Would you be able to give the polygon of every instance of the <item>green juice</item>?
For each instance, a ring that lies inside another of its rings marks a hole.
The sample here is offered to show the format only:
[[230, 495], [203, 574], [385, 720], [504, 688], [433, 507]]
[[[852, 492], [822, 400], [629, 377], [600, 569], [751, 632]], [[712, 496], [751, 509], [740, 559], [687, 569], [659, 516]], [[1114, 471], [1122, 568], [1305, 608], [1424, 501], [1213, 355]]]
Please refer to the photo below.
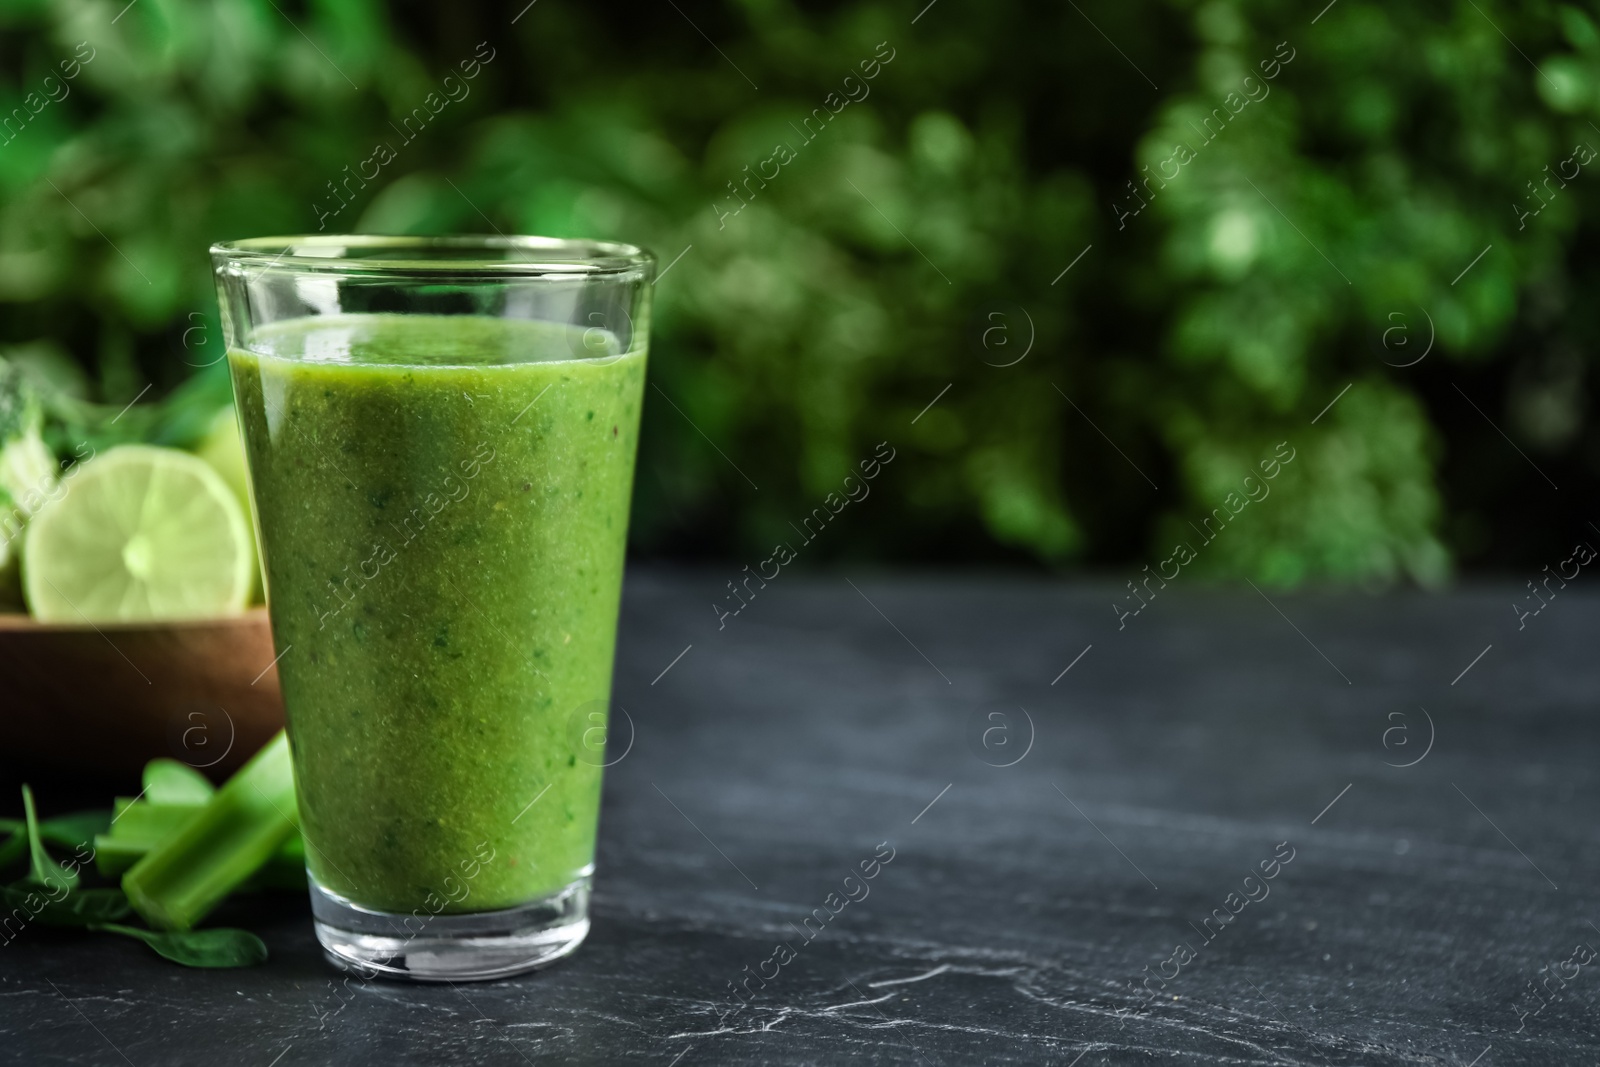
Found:
[[645, 365], [643, 350], [592, 357], [595, 336], [555, 324], [483, 316], [326, 315], [262, 327], [229, 357], [251, 473], [309, 868], [321, 886], [363, 908], [386, 912], [461, 913], [509, 908], [557, 891], [592, 870], [603, 754], [595, 746], [609, 694]]

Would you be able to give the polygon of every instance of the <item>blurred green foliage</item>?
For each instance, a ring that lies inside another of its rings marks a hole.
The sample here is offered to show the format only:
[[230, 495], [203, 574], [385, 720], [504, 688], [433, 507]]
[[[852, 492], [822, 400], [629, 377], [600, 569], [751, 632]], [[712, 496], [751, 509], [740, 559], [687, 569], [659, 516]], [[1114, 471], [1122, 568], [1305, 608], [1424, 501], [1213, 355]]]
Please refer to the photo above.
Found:
[[[1600, 32], [1594, 12], [1546, 2], [1394, 5], [1168, 0], [1070, 5], [861, 2], [802, 9], [787, 0], [645, 4], [380, 5], [372, 0], [6, 1], [0, 17], [0, 226], [0, 343], [92, 401], [125, 404], [152, 382], [159, 396], [221, 356], [205, 247], [216, 239], [316, 230], [331, 191], [387, 144], [395, 156], [324, 224], [331, 232], [525, 232], [645, 243], [671, 268], [657, 289], [652, 381], [635, 507], [635, 549], [656, 556], [763, 555], [884, 439], [901, 457], [811, 556], [1141, 564], [1161, 557], [1283, 440], [1301, 457], [1194, 565], [1269, 581], [1443, 579], [1458, 559], [1535, 558], [1545, 542], [1517, 534], [1520, 501], [1549, 510], [1538, 468], [1580, 489], [1600, 448], [1587, 433], [1585, 370], [1594, 315], [1571, 315], [1595, 268], [1581, 238], [1597, 169], [1531, 191], [1582, 142], [1600, 147]], [[1129, 182], [1162, 170], [1180, 142], [1194, 155], [1132, 215]], [[1261, 65], [1285, 45], [1295, 57], [1264, 83]], [[1527, 465], [1483, 419], [1488, 415], [1532, 456]], [[421, 106], [429, 123], [410, 138], [399, 124]], [[781, 143], [793, 153], [774, 177], [767, 162]], [[1258, 100], [1230, 104], [1252, 74]], [[867, 81], [861, 62], [893, 53]]]

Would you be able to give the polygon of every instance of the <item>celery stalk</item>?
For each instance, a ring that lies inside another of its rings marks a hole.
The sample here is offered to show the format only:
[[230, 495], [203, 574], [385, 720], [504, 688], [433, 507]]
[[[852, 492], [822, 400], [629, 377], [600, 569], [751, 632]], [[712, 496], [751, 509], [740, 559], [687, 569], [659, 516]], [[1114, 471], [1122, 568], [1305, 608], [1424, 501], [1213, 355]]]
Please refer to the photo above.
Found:
[[112, 877], [124, 873], [150, 852], [152, 846], [148, 842], [110, 838], [101, 835], [95, 839], [95, 854], [96, 868], [102, 876]]
[[[206, 805], [206, 800], [177, 803], [158, 803], [131, 797], [116, 797], [114, 803], [114, 818], [106, 832], [94, 837], [96, 867], [101, 874], [110, 877], [121, 875], [157, 846], [176, 833]], [[305, 858], [303, 841], [298, 834], [292, 834], [273, 854], [262, 868], [240, 888], [302, 889], [305, 885]]]
[[125, 874], [121, 884], [135, 910], [153, 926], [164, 929], [188, 930], [265, 864], [295, 831], [298, 819], [287, 737], [281, 732], [219, 789], [202, 810], [176, 833], [159, 844]]
[[[264, 865], [237, 888], [239, 892], [261, 889], [280, 890], [304, 889], [306, 885], [305, 860], [302, 838], [294, 834], [271, 855]], [[151, 851], [151, 846], [145, 842], [110, 839], [96, 845], [96, 865], [101, 875], [115, 877], [127, 871]]]
[[[143, 802], [133, 807], [111, 827], [111, 833], [94, 837], [95, 860], [98, 871], [108, 877], [120, 876], [152, 850], [178, 831], [202, 806], [149, 805]], [[271, 856], [263, 867], [240, 888], [305, 888], [305, 856], [303, 842], [299, 834], [291, 834]]]
[[144, 841], [153, 847], [181, 828], [204, 809], [205, 804], [178, 805], [142, 802], [123, 808], [106, 834], [97, 836], [121, 840]]
[[96, 866], [102, 875], [119, 876], [166, 839], [172, 836], [203, 809], [206, 802], [178, 804], [158, 804], [127, 797], [117, 797], [114, 803], [114, 817], [106, 833], [95, 835], [94, 844]]
[[[294, 834], [281, 845], [260, 869], [238, 888], [240, 892], [255, 889], [305, 889], [305, 859], [302, 839]], [[152, 845], [143, 841], [114, 839], [99, 839], [96, 845], [96, 866], [101, 875], [113, 877], [123, 874], [152, 850]]]

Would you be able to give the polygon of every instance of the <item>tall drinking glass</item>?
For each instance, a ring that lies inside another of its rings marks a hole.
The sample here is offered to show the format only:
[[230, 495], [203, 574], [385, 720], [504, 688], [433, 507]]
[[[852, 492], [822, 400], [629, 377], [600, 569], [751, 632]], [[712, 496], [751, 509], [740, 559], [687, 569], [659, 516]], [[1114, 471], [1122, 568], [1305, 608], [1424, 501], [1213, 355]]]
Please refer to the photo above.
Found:
[[245, 240], [211, 248], [234, 389], [247, 453], [294, 768], [317, 936], [333, 963], [369, 975], [450, 980], [506, 977], [570, 954], [586, 935], [615, 637], [644, 375], [654, 257], [629, 245], [541, 238], [312, 236]]

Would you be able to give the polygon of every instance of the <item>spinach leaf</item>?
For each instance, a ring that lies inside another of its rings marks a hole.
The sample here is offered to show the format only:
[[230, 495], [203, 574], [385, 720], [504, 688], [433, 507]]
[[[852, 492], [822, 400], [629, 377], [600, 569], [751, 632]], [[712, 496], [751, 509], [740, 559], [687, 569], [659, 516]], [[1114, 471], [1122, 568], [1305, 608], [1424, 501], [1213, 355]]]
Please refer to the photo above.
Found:
[[[111, 816], [107, 811], [75, 813], [44, 820], [38, 824], [38, 834], [41, 842], [75, 850], [79, 850], [91, 844], [95, 835], [105, 833], [110, 826]], [[0, 845], [0, 871], [4, 869], [29, 852], [25, 820], [0, 819], [0, 833], [9, 832], [11, 836]]]
[[125, 894], [119, 887], [79, 889], [71, 893], [63, 903], [66, 909], [75, 919], [87, 925], [123, 918], [130, 914], [132, 907]]
[[24, 923], [43, 916], [49, 909], [60, 904], [65, 898], [61, 896], [51, 897], [51, 893], [55, 887], [46, 887], [29, 879], [24, 879], [0, 887], [0, 904], [12, 919]]
[[0, 905], [16, 919], [36, 919], [44, 925], [60, 927], [86, 927], [127, 916], [132, 908], [124, 893], [118, 888], [104, 888], [68, 890], [62, 895], [54, 895], [59, 886], [45, 887], [25, 879], [0, 888]]
[[22, 823], [18, 821], [17, 828], [11, 834], [10, 838], [0, 847], [0, 870], [3, 870], [25, 854], [27, 850], [27, 837], [25, 829]]
[[108, 832], [112, 816], [107, 810], [72, 813], [44, 820], [38, 825], [41, 841], [68, 849], [77, 849], [91, 844], [94, 836]]
[[25, 783], [22, 788], [30, 863], [30, 880], [53, 889], [58, 885], [70, 890], [78, 884], [77, 874], [63, 868], [50, 857], [42, 842], [31, 789]]
[[115, 923], [99, 923], [91, 928], [120, 934], [142, 940], [161, 956], [186, 966], [204, 968], [231, 968], [257, 965], [265, 961], [268, 955], [267, 948], [257, 936], [247, 931], [233, 928], [216, 928], [186, 931], [152, 931]]

